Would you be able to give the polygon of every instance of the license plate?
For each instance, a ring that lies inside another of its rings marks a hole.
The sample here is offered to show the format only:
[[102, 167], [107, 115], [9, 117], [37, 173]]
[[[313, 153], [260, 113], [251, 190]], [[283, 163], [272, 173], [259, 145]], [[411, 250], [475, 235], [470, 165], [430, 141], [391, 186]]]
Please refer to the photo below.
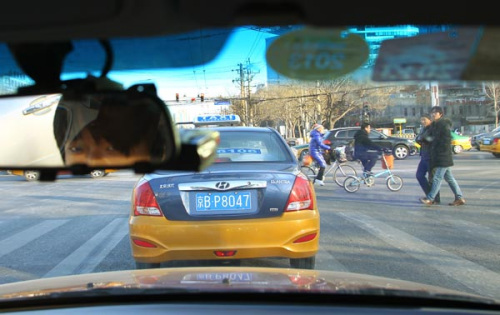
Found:
[[251, 209], [251, 193], [248, 191], [234, 191], [230, 192], [220, 192], [200, 193], [196, 193], [196, 211], [226, 211], [249, 210]]
[[200, 273], [198, 274], [189, 274], [183, 277], [180, 283], [213, 283], [213, 282], [217, 283], [221, 283], [225, 279], [230, 280], [231, 283], [239, 282], [240, 283], [247, 283], [253, 281], [253, 273]]
[[490, 144], [490, 140], [488, 137], [487, 139], [483, 139], [483, 144], [485, 145], [489, 145]]

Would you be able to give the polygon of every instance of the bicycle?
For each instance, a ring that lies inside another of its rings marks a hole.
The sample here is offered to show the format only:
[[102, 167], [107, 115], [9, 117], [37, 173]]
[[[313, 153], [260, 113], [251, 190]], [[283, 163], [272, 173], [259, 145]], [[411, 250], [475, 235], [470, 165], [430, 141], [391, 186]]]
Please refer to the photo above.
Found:
[[386, 155], [391, 156], [393, 155], [385, 151], [382, 155], [383, 166], [384, 170], [375, 174], [366, 175], [364, 172], [362, 177], [354, 176], [348, 176], [344, 181], [343, 186], [346, 191], [352, 193], [358, 191], [362, 183], [368, 187], [372, 187], [375, 182], [375, 178], [385, 176], [383, 175], [389, 174], [386, 178], [386, 184], [389, 190], [394, 192], [398, 191], [402, 188], [403, 184], [403, 180], [400, 176], [393, 174], [391, 170], [392, 166], [387, 162]]
[[[357, 176], [357, 173], [354, 167], [346, 164], [347, 160], [341, 160], [337, 155], [334, 158], [335, 162], [327, 166], [325, 170], [324, 177], [326, 178], [328, 174], [332, 173], [332, 177], [335, 183], [342, 188], [345, 180], [348, 176]], [[305, 174], [308, 178], [314, 180], [319, 170], [319, 167], [315, 161], [313, 161], [310, 166], [302, 165], [301, 168], [301, 172]]]

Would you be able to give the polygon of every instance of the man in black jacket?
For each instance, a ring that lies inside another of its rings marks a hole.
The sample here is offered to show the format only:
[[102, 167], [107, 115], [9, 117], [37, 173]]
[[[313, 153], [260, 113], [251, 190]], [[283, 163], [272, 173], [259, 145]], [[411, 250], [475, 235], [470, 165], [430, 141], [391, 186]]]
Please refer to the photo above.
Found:
[[372, 175], [371, 171], [376, 162], [378, 158], [378, 154], [382, 149], [381, 147], [371, 141], [369, 134], [371, 130], [371, 126], [368, 122], [363, 122], [360, 130], [355, 133], [354, 138], [355, 142], [354, 147], [354, 152], [355, 158], [360, 160], [362, 162], [364, 169], [363, 171], [364, 175]]
[[447, 119], [442, 117], [443, 115], [443, 109], [437, 105], [431, 109], [431, 115], [433, 120], [428, 138], [427, 139], [430, 143], [430, 165], [432, 173], [432, 184], [430, 192], [425, 197], [420, 199], [423, 204], [430, 205], [434, 204], [436, 196], [440, 189], [443, 178], [448, 183], [455, 196], [455, 200], [448, 205], [455, 206], [465, 205], [465, 201], [462, 192], [451, 171], [451, 166], [454, 166], [451, 147], [451, 130], [450, 132], [451, 122]]
[[[430, 192], [432, 183], [432, 177], [430, 165], [430, 143], [426, 140], [430, 135], [430, 131], [432, 120], [429, 114], [423, 114], [420, 119], [422, 128], [417, 136], [415, 140], [420, 146], [420, 161], [417, 168], [416, 173], [416, 177], [423, 191], [426, 195]], [[440, 203], [440, 196], [439, 191], [434, 200], [435, 205]]]

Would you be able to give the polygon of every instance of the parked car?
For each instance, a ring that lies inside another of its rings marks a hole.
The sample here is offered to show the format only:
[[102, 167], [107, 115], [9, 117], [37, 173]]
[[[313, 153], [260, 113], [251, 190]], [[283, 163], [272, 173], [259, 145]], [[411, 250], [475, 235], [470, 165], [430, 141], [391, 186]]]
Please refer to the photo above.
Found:
[[490, 132], [486, 132], [475, 135], [471, 137], [471, 143], [473, 147], [474, 147], [478, 150], [480, 150], [481, 140], [483, 137], [489, 134], [491, 134], [489, 135], [495, 134], [498, 132], [500, 132], [500, 127], [497, 127]]
[[481, 138], [485, 133], [482, 133], [474, 135], [471, 138], [471, 143], [472, 147], [477, 148], [475, 149], [480, 150], [480, 142], [479, 142]]
[[[410, 155], [412, 155], [417, 152], [414, 140], [409, 139], [389, 136], [375, 130], [371, 130], [369, 137], [373, 142], [382, 147], [391, 149], [395, 158], [401, 160], [406, 158]], [[333, 147], [337, 147], [346, 145], [353, 140], [354, 135], [361, 127], [342, 127], [340, 128], [335, 128], [328, 131], [325, 135], [325, 142]]]
[[491, 152], [495, 157], [500, 158], [500, 131], [499, 131], [494, 134], [489, 133], [483, 136], [480, 141], [480, 150], [482, 151]]

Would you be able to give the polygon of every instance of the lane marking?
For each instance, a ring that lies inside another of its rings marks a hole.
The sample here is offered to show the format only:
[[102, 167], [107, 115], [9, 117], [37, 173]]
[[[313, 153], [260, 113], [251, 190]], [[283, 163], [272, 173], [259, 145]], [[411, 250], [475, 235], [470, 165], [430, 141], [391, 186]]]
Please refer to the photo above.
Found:
[[419, 260], [429, 266], [447, 275], [481, 295], [498, 299], [500, 296], [500, 274], [492, 271], [482, 266], [428, 243], [369, 216], [361, 214], [342, 212], [337, 212], [337, 214], [354, 223], [361, 228], [387, 243]]
[[[105, 257], [114, 247], [128, 231], [127, 222], [128, 218], [116, 218], [76, 250], [64, 259], [51, 270], [42, 277], [44, 278], [75, 274], [79, 270], [87, 271], [91, 270], [105, 258]], [[106, 244], [95, 255], [94, 251], [101, 245]], [[87, 264], [89, 262], [89, 266], [80, 267], [83, 263]], [[92, 258], [88, 256], [93, 255]]]
[[341, 272], [348, 272], [348, 269], [333, 256], [330, 252], [330, 251], [334, 251], [333, 250], [331, 245], [320, 245], [320, 249], [317, 254], [316, 256], [317, 262], [316, 260], [316, 265], [317, 265], [319, 261], [317, 260], [321, 260], [321, 265], [324, 265], [323, 264], [329, 268], [319, 268], [327, 270], [325, 269]]
[[80, 274], [91, 273], [107, 256], [118, 244], [122, 239], [128, 235], [129, 231], [128, 224], [127, 225], [128, 219], [122, 219], [121, 222], [118, 222], [116, 227], [111, 236], [107, 239], [105, 244], [98, 253], [96, 253], [86, 262], [84, 267], [80, 269], [77, 273]]
[[45, 234], [50, 232], [68, 222], [70, 220], [46, 220], [44, 221], [0, 241], [0, 258], [20, 248], [36, 239]]

